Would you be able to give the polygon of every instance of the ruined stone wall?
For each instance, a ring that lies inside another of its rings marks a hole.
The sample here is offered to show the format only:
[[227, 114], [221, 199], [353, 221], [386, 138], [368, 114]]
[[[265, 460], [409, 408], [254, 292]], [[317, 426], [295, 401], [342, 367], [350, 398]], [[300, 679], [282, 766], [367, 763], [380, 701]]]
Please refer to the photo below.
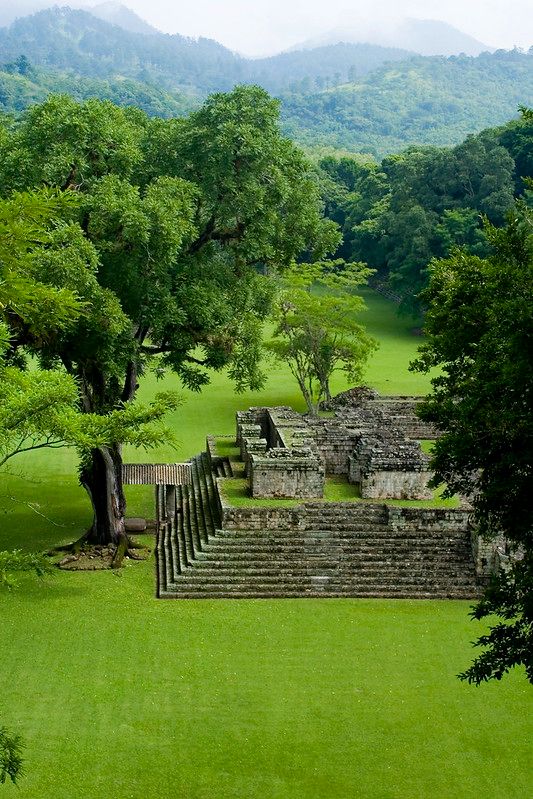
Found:
[[465, 508], [413, 508], [393, 506], [387, 506], [388, 512], [388, 523], [391, 529], [408, 533], [424, 531], [428, 533], [465, 532], [470, 531], [471, 527], [469, 510]]
[[324, 461], [326, 474], [339, 475], [348, 473], [349, 459], [360, 436], [359, 431], [350, 431], [341, 423], [335, 419], [316, 419], [309, 422], [317, 448]]
[[238, 411], [236, 414], [236, 444], [239, 448], [241, 444], [241, 431], [243, 427], [248, 425], [259, 426], [261, 430], [261, 437], [265, 437], [267, 422], [267, 408], [259, 406], [257, 407], [252, 407], [245, 411]]
[[237, 414], [237, 440], [253, 497], [315, 498], [323, 496], [324, 473], [350, 475], [350, 479], [361, 484], [362, 496], [370, 498], [428, 499], [432, 496], [428, 488], [427, 457], [405, 435], [421, 435], [415, 411], [416, 398], [402, 397], [382, 398], [370, 389], [357, 388], [340, 395], [329, 402], [336, 415], [332, 418], [318, 418], [302, 416], [289, 407], [253, 408]]
[[318, 498], [323, 496], [325, 480], [325, 473], [322, 461], [309, 450], [294, 451], [279, 448], [271, 450], [263, 455], [254, 454], [250, 455], [250, 466], [249, 471], [251, 495], [256, 498]]
[[224, 507], [222, 514], [222, 529], [233, 530], [260, 531], [289, 531], [302, 529], [303, 522], [301, 516], [296, 509], [248, 508], [236, 508]]
[[362, 410], [373, 409], [382, 413], [385, 419], [389, 421], [405, 437], [416, 440], [433, 439], [438, 438], [438, 431], [430, 424], [419, 419], [416, 412], [418, 406], [422, 400], [421, 397], [397, 395], [380, 395], [375, 391], [366, 387], [357, 387], [341, 393], [324, 405], [324, 409], [338, 412], [339, 416], [344, 417], [354, 412], [358, 413]]
[[506, 553], [506, 546], [504, 536], [499, 536], [493, 539], [486, 539], [478, 535], [474, 530], [472, 536], [472, 550], [477, 574], [481, 577], [487, 577], [501, 568], [505, 569], [510, 562], [510, 558]]
[[431, 477], [431, 472], [378, 471], [377, 471], [362, 478], [360, 482], [362, 497], [372, 499], [404, 499], [431, 500], [434, 492], [427, 486]]
[[349, 460], [349, 481], [360, 485], [362, 498], [381, 499], [396, 499], [419, 500], [432, 499], [433, 493], [428, 485], [432, 473], [428, 470], [428, 457], [422, 452], [418, 443], [406, 439], [386, 438], [376, 435], [369, 436], [365, 434], [360, 437]]
[[435, 426], [420, 419], [417, 414], [417, 407], [420, 405], [422, 398], [401, 396], [382, 396], [374, 399], [373, 404], [379, 408], [392, 422], [399, 431], [407, 438], [417, 440], [422, 440], [426, 439], [433, 440], [439, 436]]
[[467, 508], [413, 508], [390, 506], [383, 503], [357, 502], [343, 503], [305, 502], [295, 507], [249, 507], [237, 508], [229, 505], [217, 491], [222, 522], [221, 529], [254, 531], [269, 530], [275, 531], [306, 530], [316, 530], [321, 514], [324, 513], [324, 524], [327, 525], [333, 510], [339, 529], [344, 524], [351, 528], [359, 522], [363, 526], [378, 513], [381, 530], [385, 527], [393, 534], [402, 533], [406, 535], [422, 534], [439, 538], [460, 533], [471, 534], [470, 514]]
[[281, 406], [267, 409], [267, 427], [266, 436], [269, 448], [283, 448], [290, 449], [296, 446], [311, 445], [309, 438], [309, 431], [307, 420], [301, 415], [288, 406]]

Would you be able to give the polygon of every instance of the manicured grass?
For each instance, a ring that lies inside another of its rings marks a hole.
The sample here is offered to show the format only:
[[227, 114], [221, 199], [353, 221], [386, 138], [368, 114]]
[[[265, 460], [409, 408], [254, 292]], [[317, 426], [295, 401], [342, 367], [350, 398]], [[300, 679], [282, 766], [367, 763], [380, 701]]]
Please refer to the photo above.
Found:
[[235, 442], [235, 436], [220, 437], [219, 436], [215, 438], [216, 454], [221, 457], [226, 457], [233, 461], [239, 460], [240, 455], [240, 451]]
[[434, 448], [435, 442], [432, 440], [422, 440], [419, 442], [422, 450], [425, 454], [430, 455], [432, 454]]
[[62, 574], [44, 584], [29, 582], [16, 593], [1, 595], [2, 687], [0, 714], [2, 722], [26, 736], [26, 774], [18, 789], [2, 785], [2, 797], [24, 799], [141, 799], [167, 797], [190, 799], [437, 799], [523, 799], [530, 795], [533, 746], [533, 690], [518, 673], [498, 684], [475, 689], [459, 682], [454, 675], [468, 663], [473, 632], [465, 602], [326, 600], [165, 602], [153, 599], [153, 562], [127, 567], [122, 573]]
[[[533, 751], [533, 690], [518, 672], [499, 684], [473, 689], [454, 678], [471, 660], [470, 640], [481, 631], [467, 617], [468, 602], [328, 600], [164, 602], [154, 599], [154, 560], [113, 573], [60, 573], [42, 584], [28, 579], [16, 593], [0, 593], [0, 722], [26, 738], [26, 774], [18, 790], [9, 785], [0, 786], [2, 796], [20, 799], [418, 799], [521, 799], [530, 795]], [[0, 548], [42, 549], [80, 535], [90, 518], [88, 501], [75, 480], [76, 453], [66, 451], [38, 452], [13, 462], [0, 484]], [[182, 390], [185, 402], [169, 419], [180, 441], [177, 450], [165, 445], [152, 453], [126, 451], [128, 460], [181, 461], [202, 450], [206, 433], [232, 434], [234, 410], [264, 403], [303, 406], [287, 369], [269, 366], [269, 382], [262, 392], [235, 396], [224, 375], [216, 375], [211, 386], [199, 396]], [[390, 393], [424, 393], [428, 380], [404, 371], [418, 344], [387, 301], [374, 296], [366, 319], [383, 346], [368, 371], [368, 382]], [[132, 486], [130, 513], [153, 516], [153, 492]], [[141, 389], [144, 398], [178, 385], [170, 376], [160, 383], [148, 378]], [[338, 376], [335, 391], [347, 387]]]
[[360, 499], [360, 487], [350, 483], [346, 477], [337, 475], [338, 476], [327, 476], [324, 492], [324, 500], [328, 502], [341, 502], [356, 501]]
[[235, 507], [246, 507], [251, 508], [255, 507], [288, 508], [295, 507], [302, 503], [296, 499], [277, 499], [275, 498], [255, 499], [250, 496], [250, 492], [248, 479], [235, 477], [223, 479], [220, 483], [222, 498], [229, 504]]

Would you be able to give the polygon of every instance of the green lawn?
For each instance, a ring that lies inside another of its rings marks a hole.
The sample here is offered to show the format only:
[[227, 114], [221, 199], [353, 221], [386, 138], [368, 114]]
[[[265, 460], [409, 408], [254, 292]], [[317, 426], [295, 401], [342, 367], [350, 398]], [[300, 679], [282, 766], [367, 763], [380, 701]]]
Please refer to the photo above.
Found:
[[[20, 732], [26, 740], [26, 774], [18, 789], [0, 785], [0, 795], [20, 799], [309, 799], [523, 799], [531, 795], [531, 764], [533, 760], [533, 691], [519, 672], [500, 683], [475, 689], [459, 682], [454, 675], [468, 664], [472, 652], [469, 642], [480, 632], [467, 616], [468, 602], [328, 600], [164, 602], [154, 599], [154, 560], [113, 573], [60, 573], [43, 583], [26, 580], [18, 592], [0, 594], [0, 723]], [[0, 547], [44, 548], [78, 535], [89, 520], [88, 502], [75, 480], [75, 457], [68, 451], [40, 452], [14, 462], [0, 484]], [[185, 403], [170, 419], [181, 442], [177, 450], [164, 446], [154, 453], [128, 452], [129, 459], [179, 460], [202, 450], [206, 433], [231, 434], [235, 409], [266, 403], [302, 405], [287, 370], [269, 367], [269, 382], [263, 392], [236, 397], [222, 375], [199, 397], [183, 391]], [[383, 344], [368, 372], [368, 382], [390, 393], [422, 393], [428, 380], [405, 372], [418, 343], [387, 301], [374, 297], [367, 315], [370, 328]], [[154, 513], [151, 491], [132, 489], [132, 512]], [[143, 396], [176, 384], [171, 377], [160, 383], [145, 381]]]

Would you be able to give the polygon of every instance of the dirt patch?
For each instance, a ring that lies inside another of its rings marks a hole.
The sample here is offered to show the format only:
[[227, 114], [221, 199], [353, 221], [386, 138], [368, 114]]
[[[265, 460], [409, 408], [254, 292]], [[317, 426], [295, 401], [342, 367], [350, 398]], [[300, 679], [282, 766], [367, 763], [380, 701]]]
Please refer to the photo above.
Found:
[[[59, 560], [56, 565], [63, 570], [69, 570], [92, 571], [110, 569], [113, 560], [116, 553], [116, 547], [112, 546], [92, 546], [86, 545], [79, 552], [66, 555]], [[126, 561], [130, 560], [137, 561], [146, 560], [150, 555], [151, 550], [146, 547], [139, 546], [131, 550], [130, 549], [124, 559]]]

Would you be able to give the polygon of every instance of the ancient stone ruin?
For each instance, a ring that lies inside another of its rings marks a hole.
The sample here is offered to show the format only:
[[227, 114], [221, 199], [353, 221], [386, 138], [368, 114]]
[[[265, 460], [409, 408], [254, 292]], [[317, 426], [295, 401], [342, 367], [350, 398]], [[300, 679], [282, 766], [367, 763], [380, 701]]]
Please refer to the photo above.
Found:
[[[472, 526], [469, 504], [464, 500], [449, 508], [430, 503], [428, 459], [418, 443], [438, 435], [416, 416], [416, 397], [382, 397], [368, 389], [353, 389], [333, 399], [318, 418], [304, 416], [287, 407], [256, 407], [237, 413], [236, 437], [207, 436], [207, 450], [189, 461], [179, 484], [162, 484], [156, 479], [158, 596], [162, 598], [385, 597], [438, 598], [469, 598], [478, 596], [490, 573], [505, 559], [505, 542], [483, 542]], [[324, 491], [327, 479], [353, 483], [352, 501], [328, 501]], [[231, 500], [231, 486], [238, 485], [242, 502]]]
[[237, 423], [236, 440], [240, 447], [241, 457], [245, 465], [245, 472], [249, 480], [251, 496], [255, 498], [322, 498], [324, 489], [325, 477], [325, 466], [319, 450], [312, 436], [312, 432], [303, 417], [288, 407], [253, 408], [248, 411], [236, 413]]
[[418, 420], [415, 414], [416, 402], [404, 397], [381, 399], [373, 392], [366, 390], [339, 395], [328, 407], [334, 415], [330, 418], [305, 417], [288, 407], [258, 407], [237, 413], [237, 441], [250, 485], [251, 496], [255, 498], [322, 498], [326, 473], [347, 476], [350, 482], [359, 485], [362, 498], [420, 500], [431, 499], [433, 494], [428, 485], [431, 474], [428, 467], [428, 458], [421, 450], [417, 438], [434, 438], [436, 433]]

